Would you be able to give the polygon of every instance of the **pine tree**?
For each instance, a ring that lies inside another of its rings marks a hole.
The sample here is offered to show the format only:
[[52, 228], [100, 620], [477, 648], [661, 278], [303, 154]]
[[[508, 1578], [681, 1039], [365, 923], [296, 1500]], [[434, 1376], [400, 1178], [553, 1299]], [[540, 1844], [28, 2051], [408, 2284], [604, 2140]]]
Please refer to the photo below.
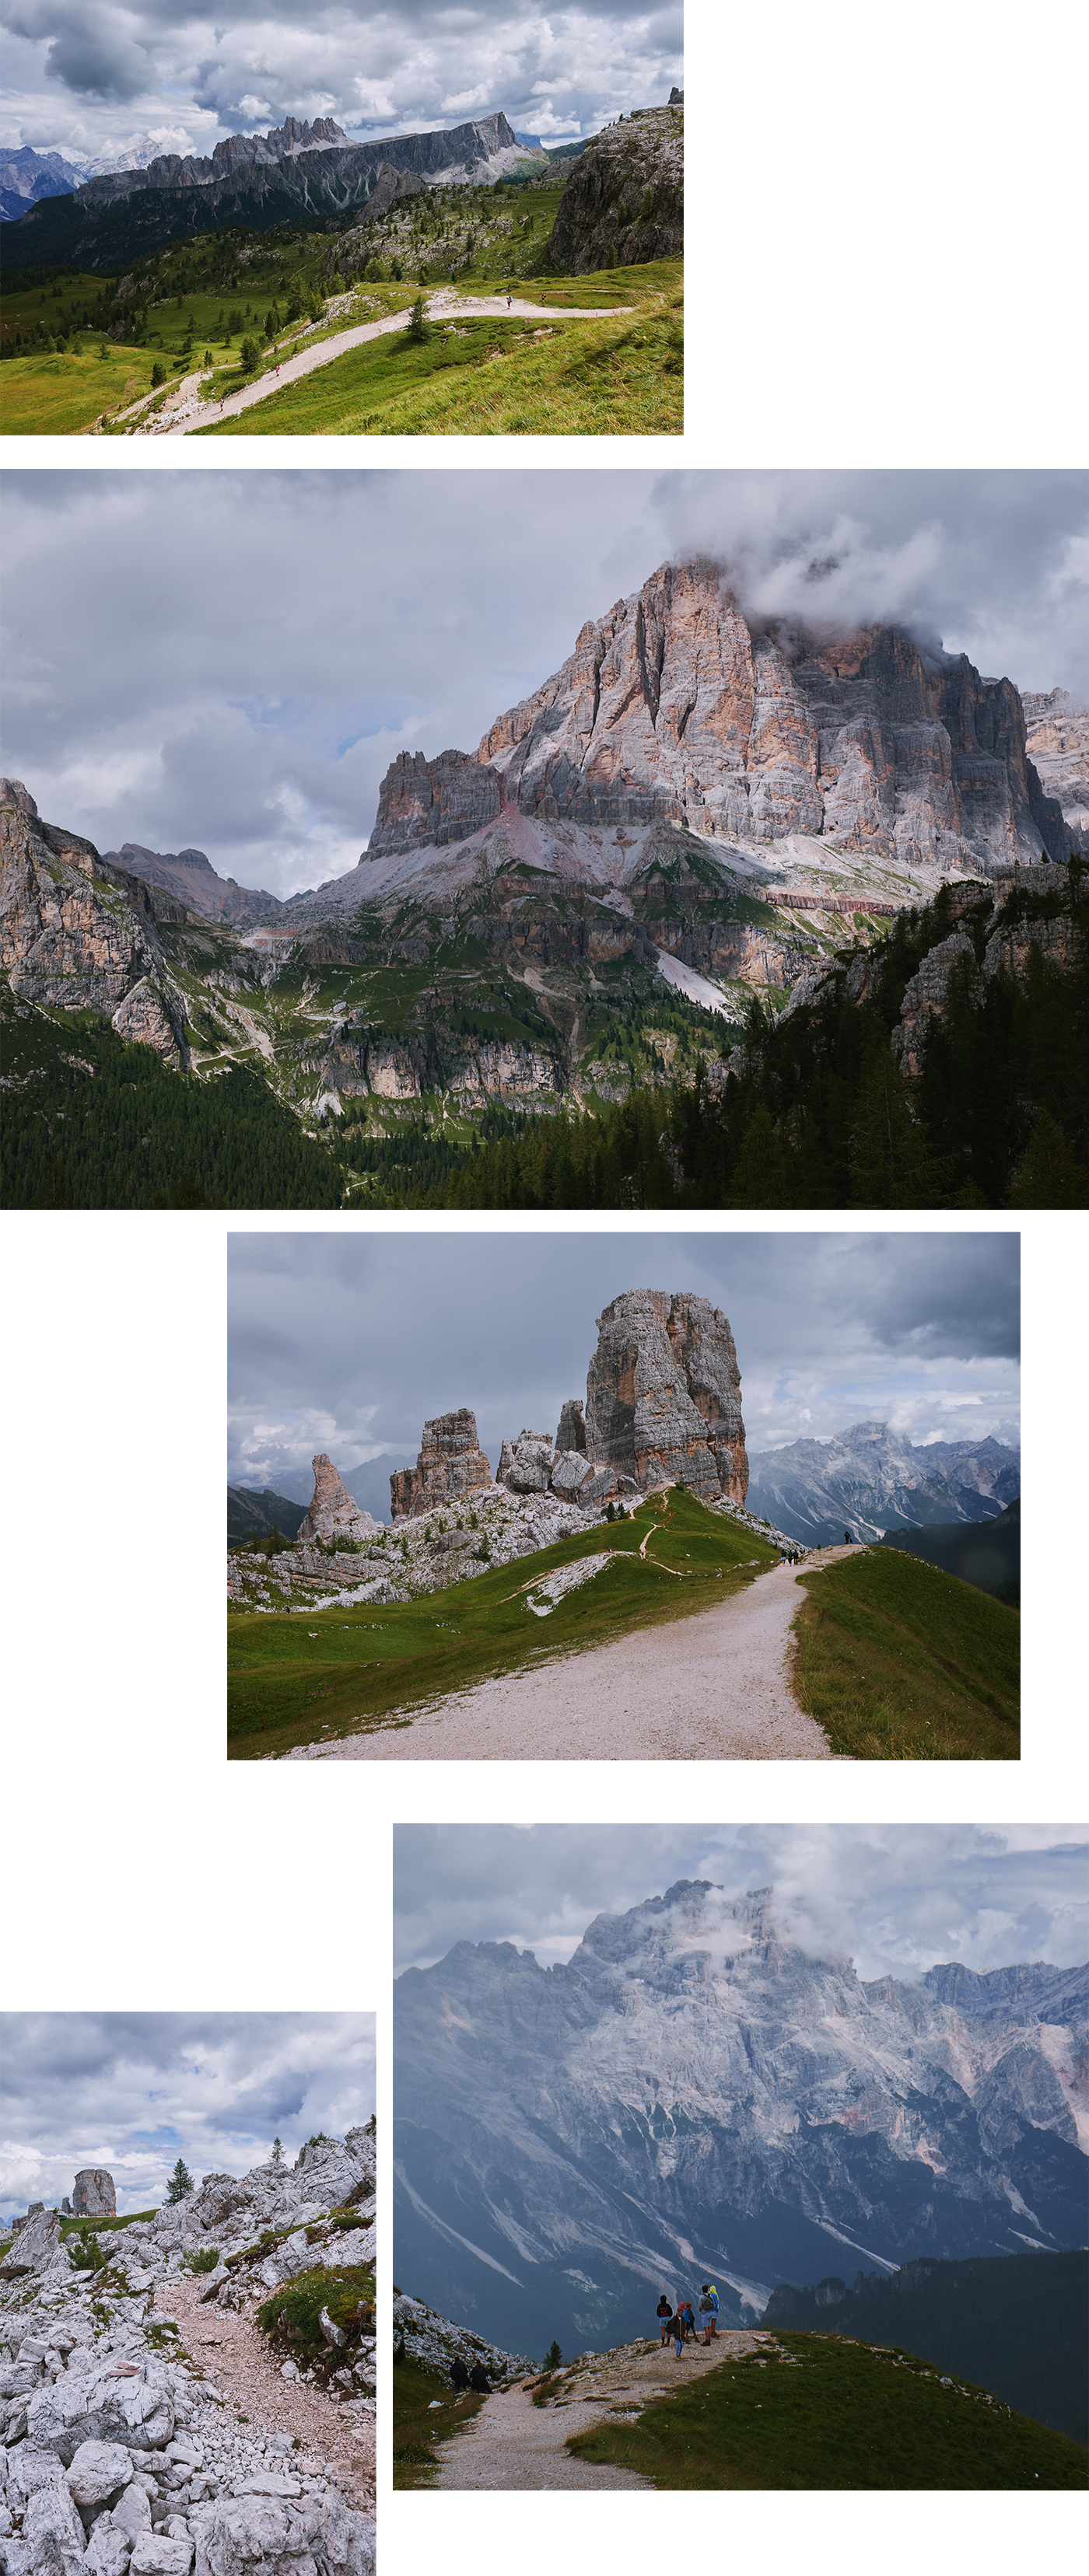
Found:
[[192, 2178], [182, 2158], [180, 2156], [170, 2177], [167, 2197], [168, 2205], [176, 2203], [188, 2196], [195, 2188]]

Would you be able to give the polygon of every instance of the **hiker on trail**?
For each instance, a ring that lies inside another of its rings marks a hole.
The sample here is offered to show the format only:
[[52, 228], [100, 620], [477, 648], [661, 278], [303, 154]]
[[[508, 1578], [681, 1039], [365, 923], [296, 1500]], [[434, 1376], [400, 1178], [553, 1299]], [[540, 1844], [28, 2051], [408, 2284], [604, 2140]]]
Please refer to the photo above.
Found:
[[700, 2312], [703, 2319], [705, 2331], [704, 2335], [705, 2345], [709, 2344], [717, 2329], [718, 2300], [716, 2291], [709, 2284], [703, 2284], [700, 2301]]
[[511, 309], [512, 301], [511, 291], [507, 290], [507, 306], [508, 310]]
[[487, 2372], [482, 2363], [478, 2361], [469, 2375], [469, 2386], [475, 2391], [483, 2395], [489, 2395], [491, 2391], [491, 2385]]
[[844, 1534], [844, 1544], [849, 1546], [854, 1543], [850, 1529], [845, 1529]]
[[685, 2341], [695, 2338], [695, 2319], [691, 2301], [687, 2299], [682, 2305], [680, 2311], [685, 2329]]
[[671, 2303], [663, 2292], [656, 2312], [660, 2326], [660, 2339], [663, 2346], [668, 2339], [671, 2310]]
[[450, 2376], [454, 2389], [460, 2393], [469, 2386], [469, 2373], [465, 2362], [461, 2355], [457, 2355], [451, 2365]]
[[679, 2308], [670, 2318], [668, 2330], [675, 2342], [675, 2357], [679, 2358], [682, 2356], [684, 2336], [684, 2323], [682, 2314]]

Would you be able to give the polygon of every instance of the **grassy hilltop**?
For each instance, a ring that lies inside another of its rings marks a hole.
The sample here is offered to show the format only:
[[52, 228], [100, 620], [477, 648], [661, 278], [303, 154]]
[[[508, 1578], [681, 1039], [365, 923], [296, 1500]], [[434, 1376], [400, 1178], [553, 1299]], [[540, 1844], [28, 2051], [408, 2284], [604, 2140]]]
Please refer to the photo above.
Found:
[[663, 2489], [910, 2489], [1083, 2488], [1089, 2480], [1085, 2451], [1064, 2436], [1015, 2413], [992, 2394], [900, 2349], [841, 2340], [838, 2336], [776, 2332], [770, 2351], [729, 2360], [690, 2388], [646, 2406], [636, 2422], [597, 2426], [567, 2445], [577, 2457], [635, 2470]]

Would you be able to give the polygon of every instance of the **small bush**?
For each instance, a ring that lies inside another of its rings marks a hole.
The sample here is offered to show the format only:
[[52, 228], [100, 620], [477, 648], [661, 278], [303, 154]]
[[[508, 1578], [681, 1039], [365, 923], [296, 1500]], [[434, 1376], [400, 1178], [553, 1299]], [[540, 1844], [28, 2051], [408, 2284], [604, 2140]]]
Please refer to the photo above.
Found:
[[101, 2249], [96, 2234], [81, 2236], [74, 2242], [69, 2242], [69, 2262], [71, 2267], [83, 2271], [93, 2271], [105, 2268], [109, 2258]]
[[406, 336], [414, 343], [425, 343], [431, 337], [431, 326], [427, 317], [424, 298], [421, 293], [413, 303]]
[[243, 340], [240, 355], [240, 363], [243, 371], [249, 373], [254, 371], [259, 363], [260, 353], [257, 341], [250, 335]]
[[208, 2274], [216, 2269], [220, 2259], [218, 2247], [210, 2246], [186, 2257], [186, 2267], [193, 2273], [199, 2275]]
[[161, 360], [157, 359], [153, 365], [151, 381], [153, 389], [162, 385], [167, 381], [167, 371]]

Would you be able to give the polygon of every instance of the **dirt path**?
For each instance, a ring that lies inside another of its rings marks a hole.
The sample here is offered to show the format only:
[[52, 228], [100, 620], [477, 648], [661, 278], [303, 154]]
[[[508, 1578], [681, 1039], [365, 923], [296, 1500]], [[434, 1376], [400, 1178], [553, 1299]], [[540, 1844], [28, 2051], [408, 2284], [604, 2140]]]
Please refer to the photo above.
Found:
[[[187, 400], [146, 422], [136, 420], [135, 434], [182, 437], [220, 420], [234, 419], [258, 402], [357, 347], [384, 334], [406, 330], [407, 311], [401, 311], [383, 319], [336, 333], [282, 363], [278, 375], [267, 375], [217, 404], [197, 401], [195, 388], [200, 378], [186, 379], [182, 390]], [[553, 324], [623, 315], [632, 307], [590, 308], [544, 307], [514, 297], [508, 309], [506, 297], [449, 299], [437, 296], [428, 303], [429, 318], [438, 324], [461, 318], [529, 318]]]
[[562, 2380], [557, 2400], [542, 2408], [534, 2406], [528, 2384], [493, 2395], [465, 2429], [436, 2447], [442, 2466], [426, 2484], [444, 2489], [538, 2489], [652, 2488], [652, 2481], [611, 2464], [599, 2466], [570, 2456], [565, 2447], [569, 2439], [605, 2419], [631, 2420], [652, 2399], [758, 2348], [765, 2339], [758, 2333], [719, 2334], [709, 2347], [699, 2341], [686, 2345], [678, 2361], [672, 2347], [624, 2347]]
[[[636, 1632], [607, 1646], [566, 1654], [530, 1672], [496, 1679], [415, 1712], [410, 1725], [392, 1723], [327, 1746], [299, 1747], [287, 1758], [379, 1761], [496, 1760], [836, 1760], [823, 1729], [800, 1710], [790, 1689], [791, 1625], [802, 1600], [795, 1568], [783, 1563], [713, 1608], [670, 1625]], [[808, 1557], [805, 1572], [818, 1571], [850, 1552], [838, 1547]]]
[[251, 2428], [299, 2436], [305, 2454], [330, 2466], [345, 2492], [361, 2510], [375, 2513], [375, 2419], [357, 2416], [303, 2382], [285, 2381], [246, 2311], [220, 2310], [215, 2303], [201, 2304], [198, 2282], [172, 2279], [155, 2287], [154, 2313], [178, 2322], [186, 2352], [234, 2407], [249, 2414]]

